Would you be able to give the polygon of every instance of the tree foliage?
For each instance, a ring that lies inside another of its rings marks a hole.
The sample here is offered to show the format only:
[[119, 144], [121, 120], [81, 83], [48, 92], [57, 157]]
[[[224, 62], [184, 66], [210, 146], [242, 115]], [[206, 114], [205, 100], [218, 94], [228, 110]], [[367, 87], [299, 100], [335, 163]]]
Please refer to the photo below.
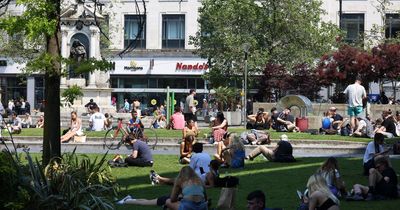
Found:
[[210, 60], [211, 68], [210, 73], [206, 74], [206, 79], [210, 80], [212, 85], [216, 84], [221, 85], [221, 81], [230, 81], [226, 79], [243, 74], [243, 68], [244, 52], [242, 47], [243, 43], [250, 43], [250, 48], [248, 60], [250, 74], [261, 73], [267, 63], [277, 63], [291, 68], [299, 63], [311, 63], [317, 58], [330, 50], [335, 43], [335, 38], [338, 33], [337, 27], [332, 24], [323, 22], [320, 17], [324, 12], [321, 8], [321, 0], [304, 0], [282, 1], [268, 0], [264, 1], [244, 0], [204, 0], [202, 6], [199, 10], [199, 20], [200, 29], [190, 41], [197, 49], [197, 54]]

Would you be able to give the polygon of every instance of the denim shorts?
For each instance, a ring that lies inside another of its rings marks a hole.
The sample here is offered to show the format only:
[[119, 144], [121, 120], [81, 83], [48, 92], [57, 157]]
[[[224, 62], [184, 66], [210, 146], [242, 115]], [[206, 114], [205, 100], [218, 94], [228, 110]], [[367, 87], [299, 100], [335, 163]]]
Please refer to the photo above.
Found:
[[189, 201], [191, 200], [182, 199], [179, 205], [179, 210], [208, 210], [207, 202], [203, 201], [199, 202]]

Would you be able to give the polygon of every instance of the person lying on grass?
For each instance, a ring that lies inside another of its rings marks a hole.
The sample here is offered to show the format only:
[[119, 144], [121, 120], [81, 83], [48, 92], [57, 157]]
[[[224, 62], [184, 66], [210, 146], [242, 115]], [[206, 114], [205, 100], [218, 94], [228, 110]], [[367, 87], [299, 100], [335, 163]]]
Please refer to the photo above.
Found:
[[270, 161], [279, 162], [292, 162], [296, 161], [293, 156], [293, 150], [292, 146], [288, 140], [288, 136], [284, 134], [279, 138], [282, 139], [278, 142], [276, 147], [272, 150], [268, 149], [265, 145], [260, 145], [255, 148], [247, 157], [246, 155], [246, 159], [252, 160], [256, 157], [261, 154], [265, 157]]

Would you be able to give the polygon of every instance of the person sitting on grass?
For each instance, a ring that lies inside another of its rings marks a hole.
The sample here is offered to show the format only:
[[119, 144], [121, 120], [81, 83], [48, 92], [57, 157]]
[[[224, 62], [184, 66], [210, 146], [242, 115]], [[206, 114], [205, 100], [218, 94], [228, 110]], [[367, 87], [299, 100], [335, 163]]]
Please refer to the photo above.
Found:
[[309, 195], [308, 200], [308, 209], [311, 210], [339, 210], [339, 201], [335, 195], [331, 192], [328, 186], [324, 177], [319, 174], [313, 174], [309, 179], [307, 185]]
[[276, 123], [276, 131], [281, 132], [299, 132], [299, 128], [290, 120], [291, 117], [290, 112], [291, 112], [290, 108], [286, 108], [281, 112], [280, 112], [277, 118]]
[[375, 168], [375, 161], [377, 158], [384, 157], [388, 159], [388, 153], [391, 149], [385, 151], [383, 145], [385, 136], [381, 133], [376, 133], [374, 137], [374, 141], [369, 142], [367, 146], [366, 150], [364, 154], [363, 161], [364, 175], [367, 176], [369, 175], [369, 171], [371, 168]]
[[382, 116], [383, 121], [381, 127], [375, 132], [377, 133], [381, 133], [386, 136], [384, 137], [391, 138], [395, 137], [397, 136], [396, 129], [396, 124], [393, 114], [392, 116], [392, 112], [389, 108], [389, 110], [383, 111]]
[[27, 113], [29, 112], [25, 113], [25, 118], [22, 119], [22, 128], [31, 128], [32, 126], [32, 119], [29, 113]]
[[181, 142], [180, 147], [180, 154], [179, 163], [183, 164], [187, 164], [191, 162], [192, 151], [192, 147], [194, 139], [194, 137], [192, 136], [188, 136], [184, 139], [185, 140]]
[[230, 146], [231, 142], [232, 133], [231, 133], [228, 132], [223, 135], [222, 141], [218, 142], [217, 147], [217, 152], [218, 153], [214, 154], [214, 158], [220, 162], [221, 164], [224, 163], [230, 162], [230, 154], [228, 148], [229, 150], [229, 144]]
[[355, 195], [347, 199], [350, 200], [373, 200], [377, 199], [377, 200], [389, 198], [397, 198], [398, 194], [397, 186], [398, 182], [397, 176], [395, 171], [390, 167], [387, 159], [383, 158], [380, 158], [375, 161], [375, 168], [371, 168], [369, 171], [369, 186], [364, 186], [360, 184], [356, 184], [353, 188]]
[[39, 119], [37, 121], [36, 128], [43, 128], [44, 124], [44, 116], [42, 115], [40, 115]]
[[280, 208], [266, 208], [265, 195], [261, 190], [257, 190], [250, 192], [247, 196], [247, 209], [250, 210], [283, 210]]
[[343, 123], [348, 119], [344, 119], [341, 115], [337, 113], [337, 108], [335, 107], [331, 107], [329, 108], [330, 116], [332, 119], [332, 129], [337, 130], [335, 131], [340, 130], [343, 125]]
[[82, 123], [81, 119], [77, 117], [77, 113], [74, 111], [72, 112], [71, 113], [71, 121], [70, 128], [67, 133], [62, 136], [61, 137], [60, 139], [62, 143], [64, 142], [68, 142], [70, 139], [76, 135], [78, 136], [82, 136], [83, 134], [82, 127]]
[[195, 154], [192, 155], [190, 159], [190, 163], [189, 165], [194, 171], [195, 169], [196, 174], [201, 178], [204, 183], [206, 179], [206, 175], [210, 170], [209, 166], [211, 161], [210, 155], [208, 153], [204, 153], [203, 150], [203, 144], [201, 143], [194, 143], [192, 149]]
[[132, 146], [132, 152], [129, 156], [125, 158], [125, 163], [126, 163], [130, 166], [150, 167], [153, 166], [153, 159], [151, 151], [149, 147], [145, 142], [138, 139], [135, 135], [131, 133], [127, 138]]
[[[176, 179], [175, 180], [170, 199], [166, 202], [169, 208], [173, 210], [207, 210], [208, 208], [207, 201], [207, 197], [204, 185], [200, 178], [196, 174], [192, 168], [188, 166], [184, 166], [180, 171]], [[182, 194], [182, 200], [178, 201], [178, 197]]]
[[212, 132], [214, 139], [215, 142], [219, 142], [222, 141], [224, 135], [227, 131], [228, 127], [228, 123], [224, 116], [225, 115], [221, 112], [218, 112], [214, 121], [214, 124], [212, 128]]
[[352, 136], [355, 137], [359, 137], [374, 138], [374, 129], [372, 124], [368, 118], [358, 117], [357, 120], [356, 126], [356, 130], [354, 131]]
[[18, 117], [16, 112], [13, 112], [12, 115], [12, 123], [9, 127], [11, 133], [13, 134], [17, 134], [21, 133], [22, 129], [22, 120]]
[[256, 115], [248, 115], [247, 118], [249, 122], [246, 126], [249, 129], [263, 130], [268, 129], [270, 128], [268, 112], [264, 112], [261, 110], [259, 110]]
[[288, 136], [284, 134], [279, 138], [282, 139], [278, 142], [276, 147], [272, 150], [268, 149], [265, 145], [260, 145], [249, 154], [246, 158], [247, 159], [252, 160], [256, 157], [261, 154], [265, 157], [270, 161], [279, 162], [292, 162], [296, 161], [293, 156], [293, 150], [292, 146], [288, 140]]
[[176, 108], [175, 106], [175, 111], [173, 115], [171, 116], [170, 123], [170, 128], [174, 130], [180, 130], [184, 129], [185, 125], [184, 115], [183, 115], [180, 107], [178, 105]]
[[[141, 121], [140, 118], [139, 116], [138, 118], [138, 113], [136, 111], [132, 111], [131, 114], [131, 119], [129, 121], [128, 125], [128, 129], [129, 129], [131, 133], [143, 133], [144, 126]], [[137, 136], [136, 138], [138, 138]]]
[[89, 122], [90, 130], [93, 131], [100, 131], [104, 130], [106, 118], [104, 114], [99, 112], [100, 110], [98, 106], [92, 107], [93, 113], [90, 117]]
[[347, 194], [344, 183], [341, 179], [338, 163], [337, 159], [333, 157], [329, 157], [322, 165], [318, 171], [316, 171], [322, 175], [325, 179], [329, 188], [331, 191], [336, 197], [347, 195]]
[[194, 120], [190, 119], [189, 119], [186, 124], [186, 125], [182, 131], [182, 139], [184, 142], [186, 138], [190, 136], [194, 138], [193, 139], [195, 142], [197, 135], [198, 137], [199, 131], [195, 124]]

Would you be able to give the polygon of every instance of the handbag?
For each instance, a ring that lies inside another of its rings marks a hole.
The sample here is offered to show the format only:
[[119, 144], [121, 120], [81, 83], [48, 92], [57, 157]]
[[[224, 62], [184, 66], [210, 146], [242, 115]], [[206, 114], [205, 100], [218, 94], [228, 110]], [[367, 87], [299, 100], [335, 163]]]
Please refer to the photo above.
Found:
[[222, 188], [220, 194], [216, 209], [219, 210], [234, 210], [234, 207], [236, 195], [237, 189], [235, 188], [224, 188], [226, 187]]

